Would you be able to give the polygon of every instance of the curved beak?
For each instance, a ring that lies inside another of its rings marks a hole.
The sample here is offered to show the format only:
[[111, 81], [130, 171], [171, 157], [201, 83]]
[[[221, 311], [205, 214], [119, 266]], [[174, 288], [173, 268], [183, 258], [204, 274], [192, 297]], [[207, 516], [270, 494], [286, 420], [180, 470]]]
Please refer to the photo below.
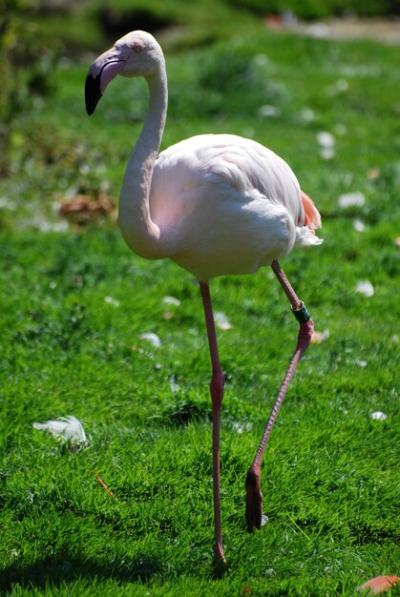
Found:
[[110, 81], [119, 73], [122, 71], [125, 60], [120, 56], [114, 47], [99, 56], [91, 66], [85, 82], [85, 100], [86, 110], [89, 115], [93, 114], [97, 105]]
[[85, 85], [85, 102], [87, 114], [90, 115], [93, 113], [102, 95], [100, 85], [100, 75], [94, 77], [89, 73], [86, 78]]

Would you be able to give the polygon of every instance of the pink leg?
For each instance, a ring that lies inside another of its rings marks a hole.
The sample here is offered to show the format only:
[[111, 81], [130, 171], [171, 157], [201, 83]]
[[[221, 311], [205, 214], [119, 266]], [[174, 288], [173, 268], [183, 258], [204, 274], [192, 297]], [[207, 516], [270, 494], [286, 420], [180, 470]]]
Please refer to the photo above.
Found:
[[214, 550], [216, 561], [225, 563], [222, 533], [221, 514], [220, 481], [220, 414], [223, 397], [224, 381], [224, 376], [219, 361], [216, 333], [209, 287], [208, 283], [200, 282], [200, 289], [203, 302], [208, 339], [209, 344], [212, 368], [212, 376], [210, 386], [210, 391], [212, 402], [212, 419], [213, 423], [212, 434], [213, 474], [214, 523], [215, 527], [215, 543]]
[[273, 427], [287, 392], [290, 383], [293, 377], [299, 362], [310, 342], [314, 326], [313, 322], [304, 305], [297, 296], [277, 261], [274, 261], [271, 266], [291, 304], [293, 313], [300, 324], [300, 328], [296, 347], [288, 368], [280, 388], [275, 402], [265, 428], [253, 462], [248, 472], [246, 480], [247, 499], [246, 500], [246, 518], [248, 531], [252, 532], [254, 528], [260, 529], [262, 521], [262, 497], [260, 481], [260, 473], [263, 456]]

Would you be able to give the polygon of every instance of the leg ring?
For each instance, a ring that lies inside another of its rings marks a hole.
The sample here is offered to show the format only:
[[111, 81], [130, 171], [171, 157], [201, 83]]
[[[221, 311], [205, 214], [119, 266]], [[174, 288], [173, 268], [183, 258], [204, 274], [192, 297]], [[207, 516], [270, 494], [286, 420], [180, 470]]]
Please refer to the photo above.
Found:
[[300, 308], [295, 310], [293, 308], [292, 311], [295, 317], [299, 323], [305, 323], [311, 319], [311, 317], [305, 304], [302, 301]]

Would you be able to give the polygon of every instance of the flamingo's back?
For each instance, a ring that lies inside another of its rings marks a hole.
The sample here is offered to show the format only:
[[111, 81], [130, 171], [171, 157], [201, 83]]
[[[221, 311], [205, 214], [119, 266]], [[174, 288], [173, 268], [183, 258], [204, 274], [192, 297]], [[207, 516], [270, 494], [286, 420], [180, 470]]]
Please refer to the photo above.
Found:
[[313, 232], [320, 224], [319, 214], [311, 200], [301, 192], [299, 183], [287, 163], [273, 152], [252, 140], [232, 135], [200, 135], [183, 141], [162, 152], [156, 163], [151, 186], [150, 207], [152, 217], [174, 249], [171, 258], [201, 279], [207, 279], [216, 275], [252, 272], [289, 252], [294, 245], [306, 246], [322, 242]]

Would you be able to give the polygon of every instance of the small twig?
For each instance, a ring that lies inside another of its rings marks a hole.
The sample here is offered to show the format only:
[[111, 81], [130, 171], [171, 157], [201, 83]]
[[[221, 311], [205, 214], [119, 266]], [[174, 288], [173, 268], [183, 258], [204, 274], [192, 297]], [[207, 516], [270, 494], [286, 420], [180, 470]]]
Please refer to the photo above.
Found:
[[94, 474], [97, 481], [100, 485], [106, 492], [109, 496], [114, 497], [115, 497], [114, 494], [108, 486], [101, 477], [97, 471], [94, 471]]
[[308, 541], [311, 541], [311, 539], [309, 535], [297, 524], [293, 517], [289, 514], [287, 514], [287, 516], [297, 530], [301, 533], [306, 537]]

